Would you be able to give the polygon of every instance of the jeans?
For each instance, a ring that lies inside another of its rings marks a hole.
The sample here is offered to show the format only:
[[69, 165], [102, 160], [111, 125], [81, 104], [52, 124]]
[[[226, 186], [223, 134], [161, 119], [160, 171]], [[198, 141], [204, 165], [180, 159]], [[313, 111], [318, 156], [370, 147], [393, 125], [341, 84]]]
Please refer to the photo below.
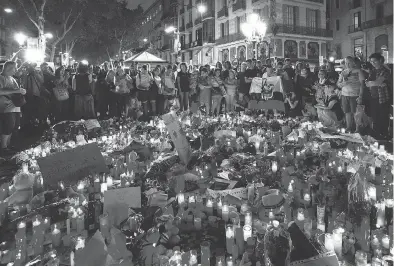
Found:
[[229, 94], [227, 94], [225, 98], [226, 100], [226, 106], [227, 112], [231, 112], [234, 111], [236, 101], [235, 100], [235, 95]]
[[379, 99], [377, 98], [372, 98], [371, 96], [370, 100], [371, 116], [373, 124], [372, 127], [376, 139], [379, 139], [387, 136], [388, 134], [390, 111], [390, 104], [389, 102], [383, 103], [379, 103]]
[[189, 108], [189, 92], [183, 92], [181, 91], [179, 92], [180, 96], [180, 109], [183, 110], [188, 110]]
[[220, 109], [221, 101], [223, 97], [222, 95], [213, 95], [212, 98], [212, 112], [213, 114], [217, 113], [218, 116], [219, 114]]

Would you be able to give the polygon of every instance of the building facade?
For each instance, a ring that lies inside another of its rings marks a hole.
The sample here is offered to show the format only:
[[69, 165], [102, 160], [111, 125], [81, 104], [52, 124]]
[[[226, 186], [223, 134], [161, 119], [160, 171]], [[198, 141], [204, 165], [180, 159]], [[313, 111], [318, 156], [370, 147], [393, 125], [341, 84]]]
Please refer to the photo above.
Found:
[[333, 31], [334, 35], [333, 41], [330, 46], [330, 54], [338, 60], [347, 56], [357, 56], [364, 62], [370, 54], [377, 52], [381, 53], [386, 57], [386, 62], [393, 63], [393, 0], [329, 0], [330, 23], [330, 27]]
[[[180, 45], [177, 61], [185, 62], [189, 64], [196, 65], [214, 64], [214, 55], [213, 50], [215, 43], [215, 1], [211, 0], [178, 0], [178, 23], [177, 27], [179, 30], [179, 41]], [[199, 12], [199, 5], [205, 6], [206, 11], [202, 13]]]
[[5, 60], [10, 57], [9, 56], [11, 52], [10, 48], [9, 39], [7, 42], [7, 31], [6, 22], [5, 18], [1, 16], [1, 12], [0, 14], [0, 60]]

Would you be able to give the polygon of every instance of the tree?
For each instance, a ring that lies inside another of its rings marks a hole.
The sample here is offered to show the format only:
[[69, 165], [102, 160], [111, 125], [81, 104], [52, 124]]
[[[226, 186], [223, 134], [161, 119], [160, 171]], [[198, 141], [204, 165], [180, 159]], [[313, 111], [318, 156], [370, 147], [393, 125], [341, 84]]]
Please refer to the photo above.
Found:
[[84, 8], [88, 0], [18, 0], [19, 3], [29, 20], [38, 31], [38, 35], [39, 47], [42, 51], [46, 52], [46, 38], [45, 33], [46, 27], [54, 31], [54, 39], [50, 46], [50, 61], [53, 61], [55, 55], [56, 47], [65, 37], [71, 30], [80, 17]]

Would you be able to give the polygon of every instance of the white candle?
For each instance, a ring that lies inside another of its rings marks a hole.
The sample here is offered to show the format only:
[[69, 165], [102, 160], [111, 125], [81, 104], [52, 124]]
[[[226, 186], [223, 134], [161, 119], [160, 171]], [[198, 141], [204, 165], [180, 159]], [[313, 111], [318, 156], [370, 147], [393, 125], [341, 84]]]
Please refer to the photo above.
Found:
[[277, 162], [275, 161], [273, 161], [272, 164], [272, 172], [275, 173], [277, 172], [278, 168]]
[[234, 231], [232, 226], [227, 226], [226, 231], [226, 249], [229, 254], [233, 253], [232, 252], [232, 247], [234, 243]]
[[249, 207], [247, 203], [244, 203], [241, 205], [240, 212], [242, 215], [246, 215], [247, 211], [248, 213]]
[[341, 130], [342, 135], [343, 134], [345, 133], [345, 129], [343, 127]]
[[37, 218], [35, 219], [37, 220], [33, 221], [33, 235], [37, 234], [39, 230], [41, 227], [41, 223]]
[[70, 266], [75, 266], [74, 257], [75, 256], [73, 251], [71, 251], [70, 256]]
[[246, 212], [245, 217], [245, 225], [253, 226], [252, 225], [252, 213], [250, 212]]
[[108, 186], [107, 183], [101, 183], [101, 193], [103, 193], [108, 190]]
[[195, 202], [196, 204], [195, 197], [196, 196], [192, 195], [190, 197], [189, 195], [188, 203], [189, 201], [188, 206], [188, 207], [193, 209], [194, 207], [195, 209]]
[[338, 168], [338, 173], [342, 173], [342, 167], [340, 165]]
[[84, 231], [85, 225], [84, 218], [84, 214], [82, 214], [78, 216], [77, 219], [77, 233], [80, 234]]
[[334, 250], [340, 260], [342, 257], [342, 235], [345, 229], [339, 228], [333, 230], [333, 234], [332, 234], [334, 246]]
[[195, 217], [194, 220], [194, 226], [196, 229], [197, 230], [201, 230], [202, 226], [201, 222], [201, 218], [197, 217]]
[[111, 176], [108, 176], [107, 179], [107, 188], [113, 186], [113, 180]]
[[288, 190], [287, 188], [288, 193], [293, 193], [294, 190], [293, 187], [294, 180], [291, 180], [288, 186]]
[[70, 219], [67, 219], [66, 222], [66, 231], [67, 235], [70, 235]]
[[220, 217], [221, 217], [222, 211], [222, 206], [223, 206], [221, 198], [219, 198], [219, 201], [217, 203], [217, 216]]
[[208, 214], [208, 216], [212, 216], [213, 214], [213, 203], [211, 199], [207, 199], [206, 205], [206, 209]]
[[305, 193], [304, 196], [304, 201], [309, 202], [310, 202], [311, 198], [309, 193]]
[[297, 218], [298, 221], [303, 221], [305, 220], [304, 211], [303, 209], [298, 209]]
[[233, 260], [232, 256], [228, 256], [227, 259], [227, 266], [233, 266]]
[[325, 230], [325, 224], [320, 222], [317, 224], [317, 229], [322, 231], [324, 234]]
[[377, 203], [375, 204], [377, 209], [377, 227], [379, 228], [384, 226], [385, 224], [385, 205], [382, 201], [382, 203]]
[[326, 233], [325, 236], [325, 248], [329, 251], [334, 251], [334, 243], [332, 234]]
[[389, 248], [390, 250], [390, 240], [389, 235], [385, 234], [382, 238], [382, 244], [383, 248], [388, 250]]
[[260, 142], [256, 142], [255, 145], [256, 151], [259, 151], [260, 149]]
[[250, 225], [246, 225], [243, 227], [244, 241], [247, 241], [248, 238], [252, 236], [252, 227]]
[[77, 185], [77, 190], [81, 193], [83, 193], [85, 186], [83, 182], [79, 182], [78, 187]]
[[179, 205], [183, 205], [185, 201], [185, 198], [183, 193], [179, 193], [177, 196], [178, 202]]
[[57, 226], [55, 225], [51, 235], [52, 244], [55, 248], [56, 247], [60, 246], [61, 240], [61, 232], [58, 228], [57, 230]]
[[380, 145], [379, 148], [380, 152], [384, 152], [385, 150], [385, 146], [384, 145]]
[[226, 222], [228, 221], [229, 217], [229, 206], [226, 204], [224, 204], [222, 208], [222, 219]]
[[18, 227], [18, 232], [23, 232], [21, 233], [26, 234], [26, 223], [23, 221], [22, 221], [18, 224], [17, 229]]

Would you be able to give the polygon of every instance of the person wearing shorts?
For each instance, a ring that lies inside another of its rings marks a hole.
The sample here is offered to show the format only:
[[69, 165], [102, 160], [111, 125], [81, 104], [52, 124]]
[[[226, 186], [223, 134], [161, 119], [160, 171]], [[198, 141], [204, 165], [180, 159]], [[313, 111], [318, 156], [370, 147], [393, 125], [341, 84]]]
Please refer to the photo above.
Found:
[[9, 61], [4, 64], [2, 73], [0, 75], [0, 124], [1, 146], [1, 153], [5, 154], [8, 152], [12, 134], [19, 126], [20, 116], [20, 107], [16, 107], [12, 101], [10, 97], [11, 94], [19, 93], [23, 95], [26, 94], [26, 90], [19, 87], [16, 81], [13, 77], [16, 72], [16, 63]]
[[337, 86], [342, 89], [341, 96], [341, 102], [343, 111], [345, 115], [347, 131], [351, 132], [355, 131], [356, 127], [354, 115], [356, 114], [357, 104], [362, 104], [364, 81], [365, 79], [362, 70], [356, 67], [355, 61], [352, 57], [348, 56], [345, 60], [346, 69], [342, 72], [338, 81]]
[[141, 69], [141, 72], [137, 74], [136, 79], [137, 92], [138, 96], [138, 100], [142, 103], [144, 112], [144, 116], [149, 114], [149, 105], [148, 105], [150, 102], [152, 113], [156, 114], [156, 100], [158, 92], [152, 89], [151, 91], [151, 84], [153, 83], [153, 79], [151, 75], [148, 73], [148, 69], [147, 65], [143, 65]]

